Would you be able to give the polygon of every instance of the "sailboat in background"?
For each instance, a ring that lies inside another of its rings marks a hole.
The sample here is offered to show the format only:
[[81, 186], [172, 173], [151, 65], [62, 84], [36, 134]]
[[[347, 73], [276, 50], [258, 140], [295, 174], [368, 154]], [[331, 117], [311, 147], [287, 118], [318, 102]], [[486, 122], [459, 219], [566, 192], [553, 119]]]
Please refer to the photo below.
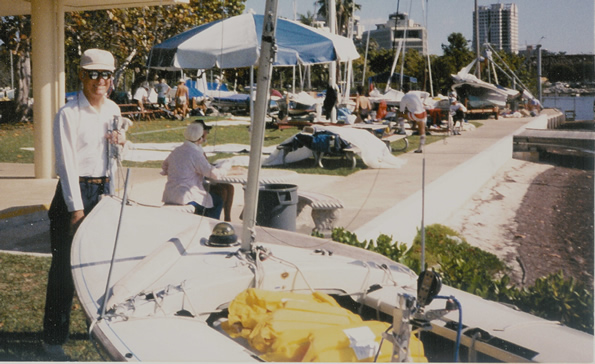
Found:
[[592, 362], [592, 336], [446, 286], [442, 287], [439, 277], [430, 270], [418, 275], [405, 266], [375, 253], [330, 241], [280, 230], [255, 226], [264, 121], [274, 53], [277, 1], [267, 0], [258, 71], [255, 118], [251, 130], [251, 154], [243, 226], [238, 226], [162, 207], [147, 206], [128, 200], [126, 187], [123, 198], [105, 197], [86, 218], [74, 237], [72, 251], [72, 270], [78, 297], [91, 323], [90, 333], [115, 361], [214, 361], [236, 362], [271, 361], [460, 361], [464, 356], [474, 361], [497, 361]]

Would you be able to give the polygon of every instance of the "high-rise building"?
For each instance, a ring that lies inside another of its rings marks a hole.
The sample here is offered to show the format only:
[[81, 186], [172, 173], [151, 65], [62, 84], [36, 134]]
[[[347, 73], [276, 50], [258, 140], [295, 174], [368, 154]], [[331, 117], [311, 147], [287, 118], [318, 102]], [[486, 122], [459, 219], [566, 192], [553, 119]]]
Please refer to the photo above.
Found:
[[[489, 43], [495, 50], [504, 50], [514, 54], [518, 53], [518, 10], [516, 4], [492, 4], [489, 6], [478, 6], [479, 32], [479, 40], [480, 44]], [[476, 21], [475, 10], [473, 13], [473, 49], [476, 49], [476, 32], [477, 28], [475, 22]]]
[[408, 13], [395, 13], [388, 16], [389, 20], [383, 24], [376, 24], [377, 29], [364, 32], [362, 35], [362, 41], [366, 40], [369, 32], [371, 40], [375, 40], [379, 47], [383, 49], [396, 49], [400, 41], [405, 40], [405, 49], [414, 49], [423, 55], [427, 55], [427, 32], [426, 28], [416, 23], [408, 17]]

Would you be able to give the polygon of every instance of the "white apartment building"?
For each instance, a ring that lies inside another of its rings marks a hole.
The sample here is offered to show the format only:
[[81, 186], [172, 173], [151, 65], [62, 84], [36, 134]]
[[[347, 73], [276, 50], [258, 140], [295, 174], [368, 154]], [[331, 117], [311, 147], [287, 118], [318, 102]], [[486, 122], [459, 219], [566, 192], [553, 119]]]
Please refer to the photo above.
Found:
[[389, 15], [389, 20], [383, 24], [376, 24], [377, 29], [363, 32], [362, 37], [362, 41], [366, 41], [369, 32], [370, 36], [370, 40], [375, 40], [380, 48], [385, 49], [396, 49], [400, 41], [405, 40], [405, 45], [406, 49], [414, 49], [423, 55], [426, 55], [428, 51], [427, 40], [427, 32], [426, 28], [416, 23], [408, 17], [408, 13], [396, 13]]
[[[516, 4], [492, 4], [489, 6], [478, 6], [479, 32], [479, 41], [481, 46], [485, 43], [490, 43], [493, 48], [497, 50], [504, 50], [514, 54], [518, 53], [518, 10]], [[476, 31], [477, 29], [475, 24], [476, 18], [474, 10], [473, 15], [473, 49], [476, 49]]]

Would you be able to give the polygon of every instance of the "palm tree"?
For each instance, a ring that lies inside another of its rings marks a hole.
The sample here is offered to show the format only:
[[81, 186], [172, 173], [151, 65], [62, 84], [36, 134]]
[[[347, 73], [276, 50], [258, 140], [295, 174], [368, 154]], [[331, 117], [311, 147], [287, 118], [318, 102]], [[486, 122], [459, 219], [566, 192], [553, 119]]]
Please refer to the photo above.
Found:
[[315, 19], [316, 21], [315, 14], [309, 11], [308, 10], [306, 14], [299, 14], [299, 21], [304, 24], [309, 26], [313, 26]]
[[[353, 15], [356, 10], [361, 10], [361, 5], [356, 3], [352, 0], [336, 0], [337, 28], [337, 33], [344, 36], [348, 36], [349, 32], [348, 25], [349, 27], [349, 20]], [[317, 0], [316, 2], [320, 7], [317, 14], [322, 17], [326, 19], [328, 15], [327, 8], [327, 0]]]

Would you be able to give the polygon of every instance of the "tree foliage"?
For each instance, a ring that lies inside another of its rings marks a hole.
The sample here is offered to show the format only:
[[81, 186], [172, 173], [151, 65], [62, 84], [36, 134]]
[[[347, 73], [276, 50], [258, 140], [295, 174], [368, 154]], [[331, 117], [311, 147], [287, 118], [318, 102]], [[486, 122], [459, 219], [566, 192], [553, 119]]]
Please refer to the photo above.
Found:
[[[129, 66], [135, 74], [132, 78], [141, 78], [147, 75], [145, 66], [151, 47], [168, 38], [195, 26], [223, 18], [243, 13], [245, 0], [191, 0], [189, 4], [94, 11], [71, 12], [65, 14], [65, 66], [67, 77], [67, 90], [71, 91], [78, 88], [77, 68], [81, 53], [90, 48], [101, 48], [111, 51], [119, 63], [133, 55]], [[25, 121], [30, 111], [29, 103], [31, 84], [31, 67], [30, 63], [31, 41], [31, 25], [30, 16], [0, 17], [0, 38], [16, 57], [17, 80], [16, 121]]]
[[26, 121], [31, 111], [30, 101], [31, 85], [31, 23], [30, 16], [10, 16], [0, 18], [0, 40], [4, 41], [4, 45], [16, 58], [16, 87], [14, 109], [7, 116], [7, 120], [15, 122], [21, 122]]
[[[336, 33], [345, 36], [349, 35], [349, 22], [354, 12], [361, 9], [361, 5], [356, 3], [352, 0], [336, 0]], [[317, 0], [317, 4], [319, 5], [319, 9], [317, 13], [321, 18], [328, 19], [328, 11], [327, 0]]]
[[153, 46], [175, 35], [199, 25], [221, 19], [241, 14], [244, 9], [244, 0], [193, 0], [188, 4], [95, 11], [75, 12], [67, 14], [66, 21], [66, 43], [67, 63], [71, 69], [77, 67], [78, 60], [85, 49], [92, 48], [102, 48], [111, 51], [117, 60], [121, 62], [135, 52], [128, 67], [134, 72], [134, 79], [141, 80], [145, 79], [147, 75], [145, 66], [149, 56], [150, 50]]

